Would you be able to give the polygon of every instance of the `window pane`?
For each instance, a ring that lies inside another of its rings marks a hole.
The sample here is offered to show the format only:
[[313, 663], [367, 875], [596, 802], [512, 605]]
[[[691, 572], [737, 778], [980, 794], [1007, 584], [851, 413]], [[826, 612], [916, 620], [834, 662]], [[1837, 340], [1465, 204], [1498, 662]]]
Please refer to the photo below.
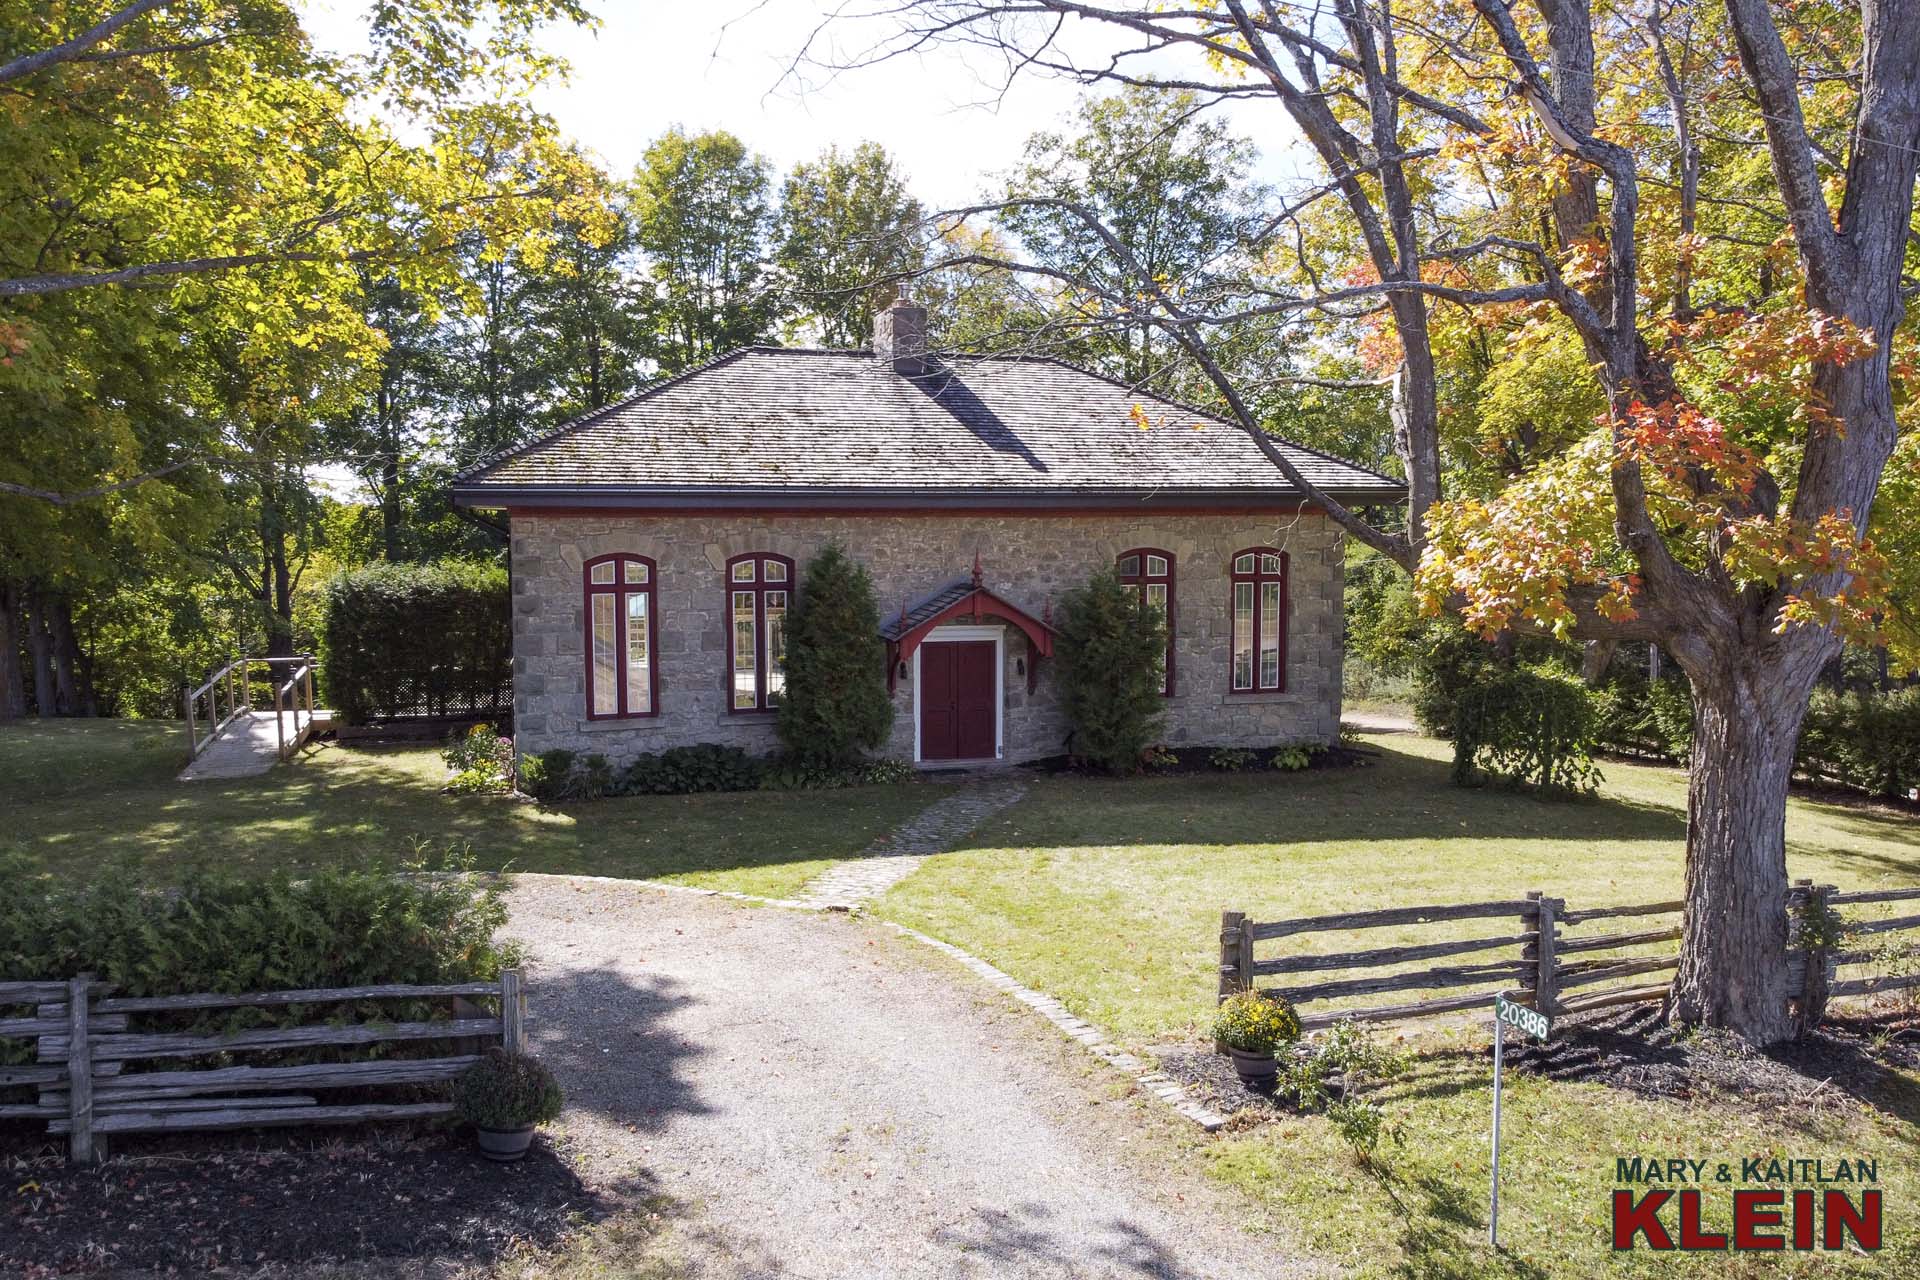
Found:
[[648, 613], [650, 596], [643, 591], [626, 594], [626, 656], [627, 710], [629, 714], [651, 713], [651, 693]]
[[1243, 554], [1234, 559], [1233, 572], [1239, 574], [1251, 574], [1254, 569], [1254, 556], [1250, 554]]
[[1253, 685], [1253, 586], [1249, 582], [1234, 585], [1234, 611], [1232, 627], [1232, 687], [1237, 690], [1251, 689]]
[[783, 582], [787, 580], [787, 569], [785, 564], [778, 561], [770, 560], [765, 563], [765, 579], [770, 582]]
[[1149, 576], [1158, 577], [1165, 577], [1168, 572], [1168, 563], [1164, 557], [1150, 555], [1146, 559], [1146, 568]]
[[[603, 593], [591, 597], [592, 623], [593, 714], [598, 715], [612, 715], [618, 712], [618, 689], [616, 669], [615, 626], [615, 600], [611, 593]], [[612, 566], [606, 566], [610, 574]]]
[[596, 584], [610, 584], [614, 582], [614, 566], [611, 562], [594, 565], [590, 571], [590, 582]]
[[646, 584], [648, 580], [648, 567], [643, 563], [636, 561], [625, 562], [624, 568], [623, 581], [629, 584]]
[[732, 580], [736, 582], [753, 582], [755, 578], [755, 566], [753, 561], [748, 560], [737, 563], [732, 566], [731, 575]]
[[758, 705], [755, 679], [757, 644], [755, 609], [755, 594], [751, 592], [733, 592], [732, 597], [734, 658], [733, 663], [733, 707], [737, 709], [752, 709]]
[[1260, 631], [1260, 688], [1265, 689], [1277, 689], [1280, 685], [1280, 585], [1276, 583], [1262, 583], [1261, 588]]
[[1263, 554], [1261, 558], [1261, 574], [1280, 574], [1280, 559], [1278, 555], [1272, 554]]
[[[1162, 616], [1169, 624], [1168, 646], [1170, 651], [1172, 643], [1170, 621], [1167, 617], [1167, 586], [1163, 583], [1151, 583], [1145, 586], [1145, 599], [1149, 605], [1159, 610]], [[1167, 689], [1166, 659], [1162, 657], [1161, 664], [1160, 692], [1165, 693]]]
[[771, 707], [779, 704], [784, 688], [784, 616], [787, 605], [787, 593], [783, 591], [769, 591], [765, 597], [765, 615], [767, 658], [767, 705]]
[[1120, 560], [1118, 571], [1122, 577], [1131, 577], [1137, 575], [1140, 569], [1140, 557], [1136, 555], [1127, 555]]

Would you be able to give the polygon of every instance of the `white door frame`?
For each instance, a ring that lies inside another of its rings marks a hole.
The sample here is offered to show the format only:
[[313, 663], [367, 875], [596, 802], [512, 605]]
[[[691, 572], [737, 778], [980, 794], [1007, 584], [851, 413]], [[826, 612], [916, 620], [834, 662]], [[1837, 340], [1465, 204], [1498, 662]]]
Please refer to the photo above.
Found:
[[995, 690], [994, 760], [1004, 759], [1005, 661], [1005, 627], [1001, 625], [955, 625], [936, 627], [914, 650], [912, 667], [914, 734], [913, 751], [915, 764], [923, 763], [921, 733], [923, 706], [921, 683], [921, 651], [926, 645], [935, 643], [991, 640], [995, 646], [994, 674]]

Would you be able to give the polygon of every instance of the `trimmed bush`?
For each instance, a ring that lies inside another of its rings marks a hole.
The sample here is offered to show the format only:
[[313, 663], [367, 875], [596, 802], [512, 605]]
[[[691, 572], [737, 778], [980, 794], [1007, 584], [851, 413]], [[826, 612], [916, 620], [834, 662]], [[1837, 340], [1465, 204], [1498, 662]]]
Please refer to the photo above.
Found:
[[1570, 795], [1595, 791], [1601, 776], [1592, 759], [1592, 714], [1586, 690], [1571, 678], [1524, 669], [1501, 672], [1463, 692], [1453, 711], [1454, 782], [1468, 786], [1486, 776]]
[[880, 619], [872, 584], [866, 570], [831, 543], [808, 563], [801, 591], [786, 615], [785, 687], [778, 713], [778, 733], [789, 757], [808, 767], [851, 765], [864, 752], [884, 745], [892, 726], [893, 708], [886, 681], [886, 648], [879, 634]]
[[552, 1121], [559, 1116], [565, 1100], [561, 1088], [550, 1070], [536, 1058], [491, 1047], [453, 1081], [453, 1102], [462, 1119], [475, 1126], [496, 1131], [509, 1131]]
[[1143, 605], [1136, 592], [1121, 584], [1111, 571], [1104, 571], [1065, 596], [1058, 620], [1057, 654], [1062, 707], [1073, 730], [1073, 754], [1099, 769], [1113, 773], [1133, 772], [1158, 733], [1166, 706], [1160, 690], [1166, 645], [1165, 617], [1158, 609]]
[[322, 658], [327, 700], [347, 724], [409, 716], [498, 715], [509, 709], [512, 655], [508, 575], [503, 567], [456, 561], [429, 564], [381, 564], [339, 573], [328, 583]]
[[1838, 693], [1824, 688], [1814, 692], [1796, 751], [1795, 769], [1812, 780], [1838, 785], [1888, 799], [1907, 799], [1920, 783], [1920, 686], [1883, 694], [1863, 692]]

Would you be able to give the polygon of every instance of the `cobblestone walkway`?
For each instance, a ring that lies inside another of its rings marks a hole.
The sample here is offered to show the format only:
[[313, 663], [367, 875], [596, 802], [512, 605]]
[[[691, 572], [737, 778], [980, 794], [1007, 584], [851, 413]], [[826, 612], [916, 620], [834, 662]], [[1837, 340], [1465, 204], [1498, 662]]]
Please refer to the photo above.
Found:
[[803, 887], [797, 899], [804, 905], [849, 911], [878, 896], [916, 870], [925, 857], [945, 851], [994, 814], [1018, 801], [1027, 791], [1023, 779], [995, 778], [970, 782], [955, 793], [935, 802], [872, 844], [860, 857], [835, 865]]

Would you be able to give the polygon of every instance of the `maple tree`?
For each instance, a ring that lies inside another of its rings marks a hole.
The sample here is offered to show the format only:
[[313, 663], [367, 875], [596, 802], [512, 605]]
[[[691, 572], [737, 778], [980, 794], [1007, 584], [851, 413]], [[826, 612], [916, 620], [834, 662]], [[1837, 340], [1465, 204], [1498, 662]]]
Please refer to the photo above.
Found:
[[[1920, 3], [1766, 5], [1759, 0], [1532, 1], [1215, 0], [1165, 7], [1064, 0], [907, 0], [843, 13], [877, 32], [863, 52], [815, 55], [839, 72], [938, 44], [1005, 54], [1010, 68], [1276, 107], [1273, 149], [1304, 137], [1320, 169], [1271, 214], [1272, 238], [1234, 282], [1153, 276], [1094, 210], [1076, 201], [1050, 206], [1082, 222], [1127, 279], [1118, 289], [1074, 271], [1060, 286], [1097, 301], [1115, 324], [1154, 324], [1209, 378], [1224, 413], [1264, 443], [1255, 387], [1216, 356], [1224, 334], [1281, 316], [1347, 353], [1348, 375], [1310, 379], [1332, 391], [1390, 384], [1395, 449], [1411, 492], [1404, 528], [1378, 527], [1321, 492], [1268, 446], [1276, 468], [1350, 533], [1414, 573], [1428, 608], [1455, 611], [1484, 634], [1531, 628], [1604, 647], [1630, 640], [1659, 644], [1687, 673], [1694, 695], [1684, 937], [1669, 1012], [1769, 1043], [1791, 1033], [1784, 823], [1793, 748], [1815, 679], [1844, 643], [1889, 644], [1910, 663], [1914, 623], [1902, 613], [1906, 568], [1877, 544], [1911, 527], [1876, 502], [1891, 457], [1890, 498], [1912, 497], [1912, 430], [1903, 436], [1896, 389], [1911, 376], [1903, 298], [1911, 287], [1914, 179], [1920, 152]], [[1443, 496], [1443, 451], [1469, 460], [1446, 475], [1460, 490]], [[1006, 270], [1041, 270], [1008, 251]]]

